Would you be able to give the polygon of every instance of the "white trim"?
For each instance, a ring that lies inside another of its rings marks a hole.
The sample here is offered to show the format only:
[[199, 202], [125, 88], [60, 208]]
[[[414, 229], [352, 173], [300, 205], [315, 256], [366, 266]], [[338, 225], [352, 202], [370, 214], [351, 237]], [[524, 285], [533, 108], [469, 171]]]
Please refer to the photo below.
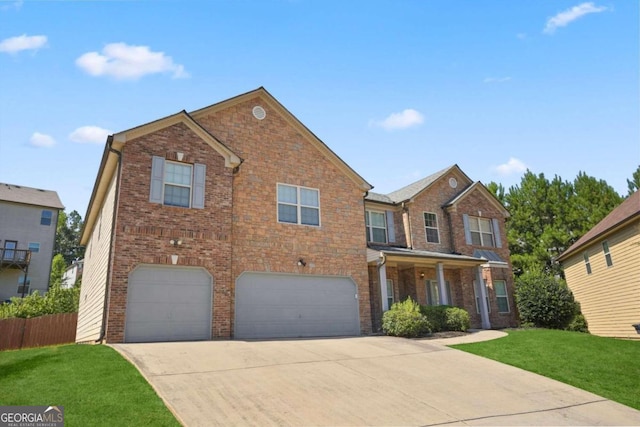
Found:
[[[316, 188], [278, 182], [276, 184], [276, 218], [278, 223], [314, 227], [321, 227], [321, 199], [320, 190]], [[278, 187], [281, 185], [296, 188], [297, 203], [295, 204], [284, 202], [280, 202], [278, 198]], [[284, 221], [280, 221], [279, 216], [278, 205], [297, 206], [297, 222], [295, 223]], [[301, 207], [316, 209], [318, 210], [318, 225], [310, 224], [303, 224], [301, 221]], [[300, 189], [316, 191], [318, 196], [318, 206], [301, 205]]]
[[[510, 313], [510, 305], [508, 295], [507, 285], [506, 280], [501, 279], [499, 280], [493, 280], [493, 284], [494, 292], [496, 296], [496, 302], [498, 302], [500, 298], [504, 298], [506, 300], [507, 306], [507, 311], [500, 311], [500, 306], [501, 305], [497, 304], [498, 309], [498, 313]], [[500, 282], [504, 284], [504, 295], [498, 295], [496, 288], [496, 282]]]
[[450, 302], [447, 301], [448, 297], [447, 293], [446, 284], [444, 278], [444, 274], [443, 263], [440, 262], [436, 264], [436, 276], [439, 289], [439, 305], [446, 305]]
[[[163, 170], [162, 200], [162, 204], [166, 206], [188, 208], [192, 208], [193, 187], [194, 175], [194, 165], [190, 163], [178, 162], [165, 159], [165, 162]], [[190, 181], [189, 185], [186, 185], [172, 182], [168, 183], [166, 179], [167, 169], [167, 164], [174, 164], [179, 166], [186, 167], [190, 168]], [[165, 190], [167, 185], [189, 189], [188, 206], [177, 205], [173, 204], [167, 204], [165, 200]]]
[[[439, 222], [438, 217], [436, 212], [423, 211], [423, 218], [425, 234], [426, 243], [439, 244], [441, 243], [441, 239], [439, 233]], [[427, 228], [436, 230], [438, 242], [430, 242], [428, 239]], [[436, 227], [428, 226], [427, 225], [426, 217], [425, 216], [426, 214], [430, 214], [434, 216], [435, 218], [436, 223]]]
[[[389, 235], [387, 227], [387, 218], [386, 211], [382, 211], [373, 209], [365, 209], [365, 227], [367, 234], [367, 242], [385, 244], [389, 243]], [[373, 232], [372, 228], [381, 229], [382, 227], [374, 226], [372, 225], [370, 215], [368, 215], [373, 212], [373, 213], [382, 214], [384, 218], [384, 223], [385, 241], [383, 242], [373, 241]], [[368, 221], [369, 225], [366, 225]]]

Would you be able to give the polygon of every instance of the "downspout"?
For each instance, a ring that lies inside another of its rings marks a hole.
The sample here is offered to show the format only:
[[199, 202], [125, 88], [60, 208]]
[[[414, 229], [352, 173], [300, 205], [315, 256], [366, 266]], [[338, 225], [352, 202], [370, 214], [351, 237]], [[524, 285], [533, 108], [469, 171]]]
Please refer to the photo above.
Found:
[[113, 247], [115, 239], [116, 220], [121, 174], [121, 170], [122, 160], [121, 162], [122, 152], [112, 148], [113, 136], [108, 136], [108, 151], [117, 155], [118, 157], [117, 164], [118, 162], [116, 177], [116, 184], [115, 195], [111, 228], [110, 244], [108, 260], [107, 279], [105, 287], [105, 293], [103, 307], [102, 325], [100, 335], [96, 342], [102, 342], [106, 333], [106, 326], [110, 285], [112, 277], [112, 265]]
[[402, 209], [403, 213], [406, 213], [407, 217], [407, 222], [409, 230], [409, 238], [407, 242], [407, 245], [409, 249], [413, 249], [413, 236], [412, 231], [411, 218], [408, 207], [406, 206], [405, 202], [402, 202]]

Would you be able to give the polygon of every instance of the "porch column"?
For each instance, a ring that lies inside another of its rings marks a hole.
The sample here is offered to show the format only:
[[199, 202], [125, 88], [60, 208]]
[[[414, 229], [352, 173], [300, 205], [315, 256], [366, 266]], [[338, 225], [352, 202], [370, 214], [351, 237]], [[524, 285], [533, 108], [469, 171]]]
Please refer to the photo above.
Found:
[[439, 292], [439, 305], [447, 305], [449, 304], [444, 276], [443, 263], [439, 262], [436, 266], [436, 276], [438, 284]]
[[382, 311], [385, 312], [389, 310], [387, 295], [387, 286], [386, 265], [384, 264], [379, 267], [379, 277], [382, 305]]
[[483, 329], [490, 329], [491, 327], [488, 310], [487, 303], [488, 302], [486, 290], [482, 274], [482, 267], [478, 266], [476, 269], [476, 291], [480, 298], [479, 304], [482, 326]]

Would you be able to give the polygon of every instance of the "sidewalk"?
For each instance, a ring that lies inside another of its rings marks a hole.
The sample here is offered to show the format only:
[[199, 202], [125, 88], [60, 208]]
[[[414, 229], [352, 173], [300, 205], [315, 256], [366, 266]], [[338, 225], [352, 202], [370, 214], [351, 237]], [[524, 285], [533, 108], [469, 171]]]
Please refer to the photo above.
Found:
[[479, 342], [493, 340], [507, 336], [506, 332], [495, 330], [490, 330], [470, 329], [468, 334], [460, 336], [448, 338], [439, 338], [424, 340], [430, 343], [444, 345], [446, 346], [460, 344], [465, 344]]

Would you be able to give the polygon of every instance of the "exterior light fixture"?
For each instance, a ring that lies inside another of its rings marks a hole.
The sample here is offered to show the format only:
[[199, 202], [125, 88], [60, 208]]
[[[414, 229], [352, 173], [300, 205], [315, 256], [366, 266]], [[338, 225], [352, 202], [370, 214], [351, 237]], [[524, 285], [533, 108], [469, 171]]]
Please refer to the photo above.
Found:
[[306, 265], [306, 263], [303, 258], [300, 258], [297, 263], [297, 265], [301, 267], [305, 267]]
[[171, 245], [178, 246], [182, 245], [182, 240], [175, 240], [173, 239], [169, 242]]

